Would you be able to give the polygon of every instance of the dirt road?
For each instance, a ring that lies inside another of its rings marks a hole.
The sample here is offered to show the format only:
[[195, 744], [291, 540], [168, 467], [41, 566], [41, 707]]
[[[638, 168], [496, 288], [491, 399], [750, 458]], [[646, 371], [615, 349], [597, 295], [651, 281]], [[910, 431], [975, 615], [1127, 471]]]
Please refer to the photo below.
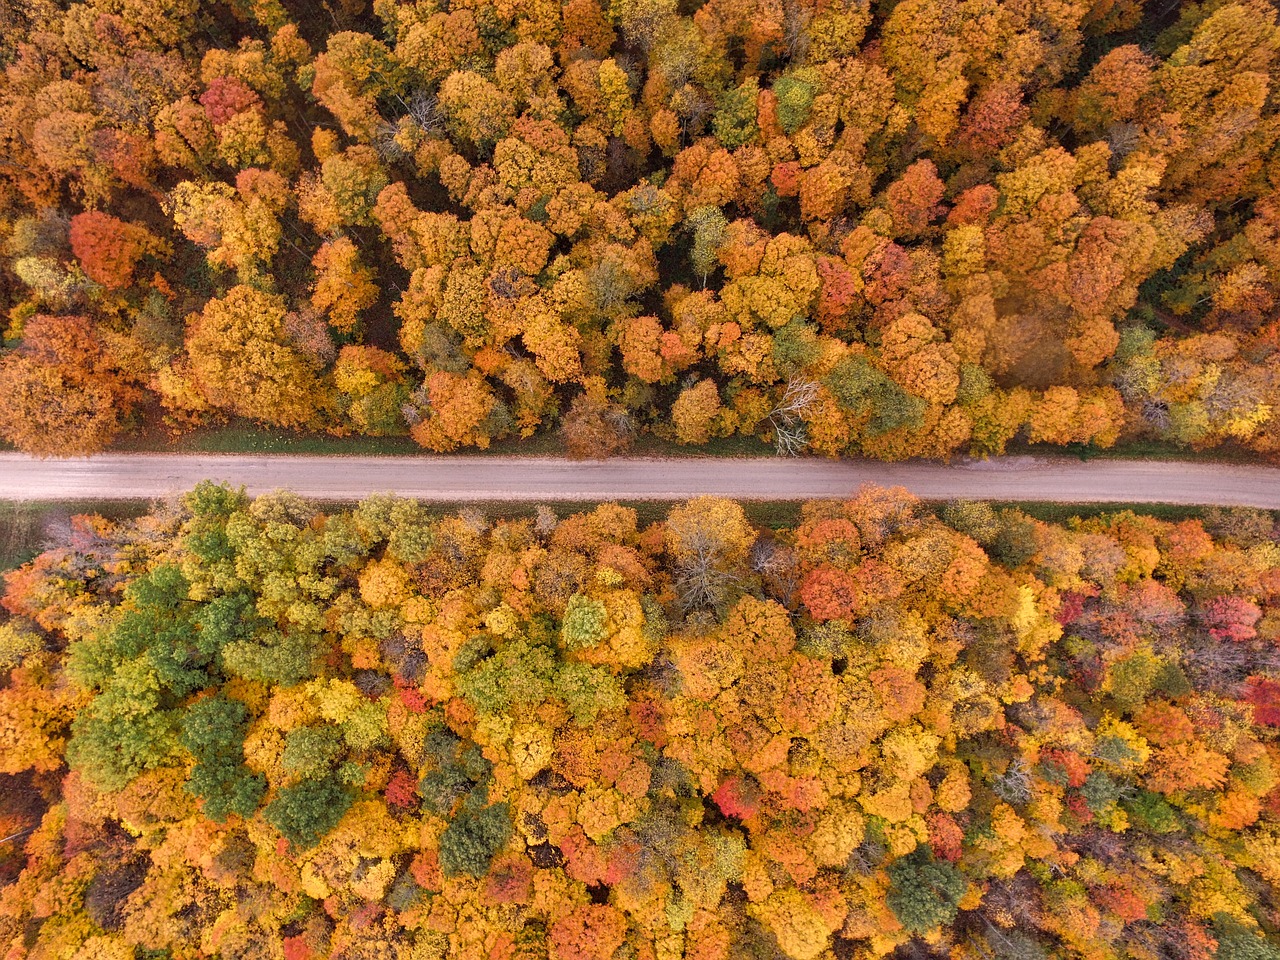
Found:
[[805, 459], [640, 459], [576, 462], [552, 458], [481, 457], [358, 457], [118, 454], [63, 460], [39, 460], [13, 453], [0, 453], [0, 498], [25, 500], [153, 498], [188, 489], [203, 478], [242, 484], [253, 494], [284, 488], [312, 497], [346, 500], [381, 491], [437, 501], [528, 500], [682, 499], [702, 494], [760, 500], [844, 497], [865, 483], [905, 487], [925, 499], [970, 498], [974, 499], [1241, 505], [1280, 509], [1280, 468], [1202, 463], [1015, 457], [948, 464], [840, 462]]

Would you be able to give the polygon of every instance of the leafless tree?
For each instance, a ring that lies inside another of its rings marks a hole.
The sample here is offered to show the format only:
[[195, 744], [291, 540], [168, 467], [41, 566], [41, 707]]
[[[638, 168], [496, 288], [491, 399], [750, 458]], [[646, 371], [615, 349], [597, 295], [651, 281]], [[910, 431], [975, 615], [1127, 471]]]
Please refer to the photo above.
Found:
[[429, 138], [438, 136], [443, 131], [443, 119], [439, 111], [436, 97], [420, 90], [412, 93], [406, 98], [397, 95], [395, 99], [405, 112], [394, 120], [383, 120], [376, 131], [374, 146], [385, 159], [394, 160], [403, 158], [406, 153], [400, 140], [401, 133], [412, 132], [412, 126]]
[[1259, 644], [1227, 642], [1206, 639], [1184, 651], [1184, 662], [1189, 672], [1198, 685], [1219, 692], [1230, 694], [1250, 674], [1280, 668], [1280, 650]]
[[767, 591], [789, 608], [794, 601], [795, 592], [799, 585], [799, 574], [793, 549], [778, 544], [773, 538], [761, 537], [753, 544], [750, 556], [750, 561], [753, 572], [760, 574]]
[[514, 266], [496, 270], [489, 280], [489, 286], [494, 295], [502, 299], [514, 299], [522, 294], [519, 285], [521, 277], [520, 270]]
[[468, 506], [461, 509], [458, 513], [458, 517], [477, 535], [482, 535], [490, 529], [490, 522], [483, 510], [473, 506]]
[[541, 536], [550, 536], [559, 524], [559, 519], [554, 509], [545, 504], [537, 504], [536, 508], [535, 531]]
[[788, 0], [784, 5], [783, 45], [787, 58], [793, 63], [798, 64], [804, 61], [808, 50], [810, 34], [808, 28], [812, 15], [812, 7], [801, 3], [796, 0]]
[[776, 450], [779, 456], [797, 456], [807, 444], [807, 428], [802, 416], [818, 397], [818, 384], [793, 378], [789, 381], [780, 402], [770, 413], [768, 418], [774, 430]]
[[1031, 799], [1032, 795], [1031, 787], [1032, 783], [1030, 771], [1024, 759], [1020, 757], [1012, 762], [1006, 770], [992, 785], [993, 791], [1003, 799], [1010, 803], [1026, 803]]
[[409, 397], [409, 401], [401, 406], [401, 413], [407, 424], [412, 427], [426, 418], [430, 410], [430, 399], [424, 383], [417, 387]]
[[714, 609], [722, 604], [730, 588], [740, 582], [740, 578], [725, 568], [723, 540], [708, 531], [700, 530], [691, 533], [684, 543], [685, 556], [680, 566], [675, 582], [682, 609], [687, 613], [699, 609]]

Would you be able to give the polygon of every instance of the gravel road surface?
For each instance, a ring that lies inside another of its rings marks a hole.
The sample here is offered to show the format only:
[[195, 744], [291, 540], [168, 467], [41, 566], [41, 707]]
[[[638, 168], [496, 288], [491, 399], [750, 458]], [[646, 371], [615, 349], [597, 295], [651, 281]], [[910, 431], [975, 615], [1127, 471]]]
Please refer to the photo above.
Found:
[[1280, 468], [1198, 462], [1091, 460], [1021, 456], [944, 464], [796, 459], [624, 459], [598, 461], [486, 456], [412, 457], [351, 457], [339, 456], [108, 454], [85, 458], [39, 460], [16, 453], [0, 453], [0, 498], [21, 500], [154, 498], [188, 489], [204, 478], [244, 485], [251, 495], [282, 488], [313, 497], [345, 501], [381, 491], [435, 501], [528, 500], [685, 499], [702, 493], [749, 500], [791, 500], [847, 496], [863, 484], [901, 485], [923, 498], [1240, 505], [1280, 509]]

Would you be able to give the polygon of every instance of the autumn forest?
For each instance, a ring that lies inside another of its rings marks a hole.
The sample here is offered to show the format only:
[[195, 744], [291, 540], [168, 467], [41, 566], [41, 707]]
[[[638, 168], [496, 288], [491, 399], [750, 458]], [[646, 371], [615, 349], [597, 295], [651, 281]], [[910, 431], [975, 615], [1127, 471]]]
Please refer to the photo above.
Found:
[[381, 497], [329, 514], [289, 493], [255, 498], [207, 483], [134, 521], [79, 517], [66, 542], [7, 575], [0, 638], [1, 833], [23, 836], [0, 860], [0, 948], [10, 960], [188, 960], [340, 960], [823, 960], [857, 958], [1275, 960], [1280, 902], [1280, 554], [1273, 515], [1244, 509], [1209, 509], [1202, 519], [1160, 520], [1124, 511], [1053, 525], [1015, 510], [961, 501], [930, 508], [901, 490], [866, 487], [851, 500], [807, 503], [793, 528], [757, 529], [735, 502], [705, 498], [676, 505], [653, 524], [614, 504], [563, 518], [547, 507], [521, 518], [434, 514], [412, 501]]
[[[1280, 960], [1280, 512], [1234, 507], [1049, 510], [962, 500], [929, 502], [881, 485], [780, 508], [703, 496], [672, 504], [442, 508], [388, 495], [331, 504], [208, 482], [148, 505], [46, 525], [40, 548], [0, 556], [0, 960]], [[1254, 460], [1280, 457], [1280, 9], [1266, 0], [0, 0], [0, 448], [45, 457], [140, 449], [236, 429], [449, 454], [527, 442], [583, 459], [679, 447], [896, 460], [1059, 450], [1194, 451]]]
[[0, 438], [41, 455], [94, 452], [139, 429], [163, 436], [231, 421], [349, 436], [406, 436], [441, 453], [551, 432], [577, 457], [616, 454], [642, 433], [695, 447], [723, 437], [757, 437], [782, 451], [890, 459], [1000, 454], [1008, 444], [1109, 446], [1144, 439], [1194, 449], [1230, 444], [1267, 455], [1280, 451], [1280, 188], [1277, 12], [1268, 0], [1052, 0], [614, 0], [372, 0], [227, 0], [14, 0], [0, 10]]

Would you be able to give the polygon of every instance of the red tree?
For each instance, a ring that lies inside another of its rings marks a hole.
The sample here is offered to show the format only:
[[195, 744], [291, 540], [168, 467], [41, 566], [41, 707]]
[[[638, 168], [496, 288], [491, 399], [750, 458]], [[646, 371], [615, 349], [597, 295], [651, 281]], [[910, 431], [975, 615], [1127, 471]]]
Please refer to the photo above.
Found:
[[1261, 616], [1261, 611], [1257, 605], [1241, 597], [1222, 596], [1216, 597], [1205, 605], [1202, 616], [1211, 636], [1218, 640], [1230, 640], [1236, 642], [1244, 642], [1256, 636], [1256, 625]]
[[261, 103], [259, 96], [239, 80], [233, 77], [217, 77], [209, 83], [206, 91], [199, 97], [199, 101], [204, 108], [207, 118], [216, 127], [240, 113]]
[[1265, 676], [1253, 676], [1248, 679], [1243, 699], [1254, 707], [1254, 719], [1256, 723], [1274, 727], [1280, 727], [1280, 681]]
[[132, 281], [135, 267], [140, 259], [147, 254], [164, 252], [166, 245], [144, 228], [118, 219], [102, 212], [90, 211], [72, 217], [69, 237], [72, 251], [79, 260], [86, 275], [111, 290], [126, 288]]

